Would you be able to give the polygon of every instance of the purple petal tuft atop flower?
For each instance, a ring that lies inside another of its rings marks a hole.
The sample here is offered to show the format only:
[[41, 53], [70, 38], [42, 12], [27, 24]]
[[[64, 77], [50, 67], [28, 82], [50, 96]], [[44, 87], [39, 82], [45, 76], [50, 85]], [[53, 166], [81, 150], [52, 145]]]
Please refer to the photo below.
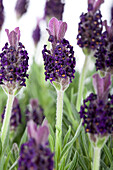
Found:
[[15, 48], [16, 50], [20, 39], [20, 31], [18, 26], [17, 28], [15, 28], [12, 32], [11, 30], [10, 34], [8, 29], [5, 29], [5, 30], [7, 34], [10, 45], [11, 46]]
[[15, 8], [16, 13], [18, 18], [20, 18], [23, 14], [27, 12], [28, 7], [29, 3], [29, 0], [17, 0], [17, 2]]
[[110, 74], [105, 74], [107, 75], [103, 78], [100, 77], [99, 74], [94, 74], [93, 77], [93, 85], [95, 89], [97, 96], [99, 100], [104, 99], [106, 102], [107, 97], [108, 99], [108, 94], [110, 89], [111, 83], [111, 78]]
[[46, 30], [50, 30], [48, 31], [50, 35], [53, 35], [57, 40], [61, 40], [65, 37], [64, 36], [67, 29], [67, 23], [66, 22], [58, 21], [54, 16], [49, 22], [49, 28]]
[[6, 43], [4, 47], [2, 49], [2, 53], [0, 53], [0, 84], [3, 85], [3, 86], [6, 91], [7, 92], [11, 94], [14, 93], [14, 90], [17, 91], [22, 87], [20, 86], [26, 86], [25, 84], [26, 78], [25, 80], [26, 76], [28, 79], [27, 69], [28, 71], [28, 59], [29, 59], [27, 51], [26, 51], [24, 46], [20, 41], [19, 43], [20, 37], [20, 31], [18, 27], [9, 33], [9, 31], [7, 28], [6, 31], [8, 38], [10, 44]]
[[44, 144], [45, 146], [48, 140], [49, 130], [47, 123], [47, 121], [44, 122], [43, 125], [38, 128], [37, 129], [37, 125], [32, 121], [34, 120], [31, 120], [29, 121], [27, 127], [28, 125], [28, 137], [31, 138], [35, 139], [35, 141], [37, 144], [38, 146], [40, 144], [44, 146]]

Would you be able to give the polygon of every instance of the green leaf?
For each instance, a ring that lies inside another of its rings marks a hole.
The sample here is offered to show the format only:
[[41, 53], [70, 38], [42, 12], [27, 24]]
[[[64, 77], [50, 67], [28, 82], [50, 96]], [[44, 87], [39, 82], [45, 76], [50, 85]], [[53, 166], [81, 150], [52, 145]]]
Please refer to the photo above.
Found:
[[54, 152], [54, 147], [55, 147], [53, 138], [50, 133], [49, 137], [49, 141], [50, 147], [52, 152]]
[[73, 144], [76, 140], [79, 135], [82, 128], [82, 120], [80, 124], [81, 125], [79, 125], [75, 134], [71, 141], [66, 144], [62, 151], [60, 157], [60, 161], [62, 158], [62, 156], [63, 158], [72, 146]]
[[27, 128], [26, 128], [20, 142], [19, 146], [19, 150], [20, 152], [21, 145], [27, 141]]
[[49, 123], [49, 127], [50, 133], [53, 139], [55, 145], [55, 134], [51, 125]]
[[60, 90], [61, 89], [61, 85], [58, 83], [54, 81], [52, 82], [55, 88], [55, 89]]
[[73, 116], [77, 121], [79, 124], [80, 120], [80, 116], [77, 110], [75, 105], [72, 103], [71, 106], [72, 111], [73, 115]]
[[105, 137], [99, 138], [97, 142], [97, 147], [101, 149], [105, 143], [106, 141], [106, 135]]
[[101, 166], [105, 169], [103, 170], [113, 170], [113, 169], [109, 169], [109, 167], [107, 167], [107, 166], [103, 160], [100, 160], [100, 162]]
[[67, 143], [70, 136], [71, 130], [71, 126], [69, 126], [69, 128], [64, 138], [63, 145], [63, 149], [64, 147]]
[[74, 155], [73, 159], [70, 166], [68, 170], [75, 170], [76, 165], [78, 160], [78, 155], [77, 150]]
[[89, 157], [88, 145], [87, 134], [86, 135], [85, 131], [83, 127], [82, 133], [81, 137], [82, 135], [83, 146], [87, 157]]
[[82, 155], [79, 155], [79, 159], [78, 157], [79, 162], [83, 169], [84, 170], [88, 170], [88, 165], [86, 166], [84, 159]]
[[113, 158], [109, 149], [105, 143], [104, 148], [104, 150], [110, 162], [111, 164], [113, 160]]
[[11, 153], [11, 150], [8, 154], [4, 164], [4, 169], [2, 170], [7, 170], [8, 165]]
[[14, 170], [14, 168], [18, 163], [19, 157], [13, 164], [10, 168], [9, 170]]
[[59, 166], [59, 170], [63, 170], [65, 166], [65, 157], [63, 157], [61, 164]]
[[1, 137], [0, 139], [0, 158], [2, 154], [2, 146]]

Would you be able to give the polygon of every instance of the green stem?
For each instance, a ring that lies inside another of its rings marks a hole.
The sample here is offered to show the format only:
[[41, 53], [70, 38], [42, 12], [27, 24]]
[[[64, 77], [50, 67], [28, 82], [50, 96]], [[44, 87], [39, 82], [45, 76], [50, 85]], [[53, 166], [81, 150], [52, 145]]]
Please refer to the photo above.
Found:
[[12, 95], [10, 94], [8, 94], [8, 98], [5, 112], [3, 123], [1, 131], [1, 136], [2, 146], [4, 144], [7, 134], [9, 126], [10, 119], [11, 115], [12, 108], [14, 97], [13, 93]]
[[94, 147], [94, 153], [93, 164], [93, 168], [91, 169], [95, 170], [99, 170], [100, 162], [100, 155], [101, 149], [97, 147]]
[[55, 154], [56, 158], [55, 159], [56, 165], [56, 169], [54, 170], [57, 170], [58, 166], [58, 162], [60, 155], [61, 148], [62, 144], [62, 121], [63, 107], [63, 93], [65, 93], [61, 90], [57, 90], [57, 104], [56, 119], [56, 141], [55, 150]]
[[85, 61], [83, 66], [81, 75], [80, 76], [78, 89], [78, 93], [76, 107], [78, 112], [80, 109], [81, 103], [83, 92], [84, 85], [84, 81], [86, 74], [87, 67], [88, 61], [89, 56], [86, 55], [85, 57]]

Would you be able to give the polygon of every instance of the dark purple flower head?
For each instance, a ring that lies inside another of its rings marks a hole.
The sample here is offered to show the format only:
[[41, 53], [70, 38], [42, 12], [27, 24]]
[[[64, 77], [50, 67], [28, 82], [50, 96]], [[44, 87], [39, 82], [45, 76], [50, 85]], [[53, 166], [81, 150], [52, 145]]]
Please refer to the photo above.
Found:
[[[11, 131], [15, 131], [18, 126], [21, 122], [21, 111], [18, 100], [15, 96], [14, 100], [11, 114], [10, 123], [10, 129]], [[2, 121], [2, 123], [4, 118], [5, 112], [6, 107], [5, 107], [2, 116], [1, 114]]]
[[29, 59], [27, 51], [26, 51], [24, 46], [20, 41], [19, 43], [20, 37], [20, 31], [18, 27], [9, 33], [9, 31], [7, 28], [6, 31], [8, 37], [9, 43], [6, 43], [4, 47], [2, 49], [2, 53], [0, 53], [0, 84], [4, 86], [2, 87], [6, 90], [5, 91], [11, 94], [15, 92], [15, 93], [23, 86], [27, 86], [25, 85], [26, 77], [28, 78], [28, 74], [26, 73], [28, 69], [28, 59]]
[[106, 136], [107, 136], [113, 132], [113, 94], [112, 97], [109, 93], [111, 82], [110, 76], [108, 73], [105, 78], [100, 78], [98, 74], [95, 74], [93, 77], [94, 80], [93, 81], [95, 89], [97, 93], [98, 94], [94, 94], [92, 93], [84, 100], [79, 113], [81, 118], [83, 119], [83, 124], [85, 127], [85, 131], [92, 135], [97, 135], [101, 137]]
[[0, 0], [0, 31], [2, 28], [2, 26], [4, 22], [4, 9], [3, 2], [4, 1]]
[[113, 56], [112, 58], [113, 54], [113, 30], [112, 32], [113, 28], [113, 21], [111, 22], [111, 26], [109, 26], [107, 25], [107, 21], [104, 21], [103, 24], [105, 27], [106, 31], [104, 32], [103, 33], [101, 36], [100, 46], [98, 46], [97, 50], [94, 56], [96, 57], [96, 70], [100, 70], [106, 72], [108, 72], [112, 74], [113, 72]]
[[112, 3], [111, 12], [111, 22], [113, 19], [113, 5]]
[[48, 41], [51, 42], [52, 48], [53, 49], [49, 50], [47, 49], [47, 45], [44, 45], [44, 48], [42, 52], [44, 61], [45, 69], [45, 76], [46, 81], [48, 79], [52, 82], [54, 81], [62, 84], [62, 85], [66, 83], [69, 84], [72, 80], [74, 77], [75, 70], [74, 70], [76, 62], [75, 60], [73, 48], [70, 44], [68, 40], [64, 39], [64, 36], [67, 29], [67, 25], [65, 22], [59, 21], [55, 18], [52, 18], [49, 23], [49, 28], [47, 29], [50, 36], [49, 37]]
[[46, 122], [41, 126], [37, 129], [37, 125], [31, 120], [28, 124], [28, 135], [29, 139], [27, 143], [22, 144], [21, 148], [19, 161], [18, 164], [18, 170], [24, 170], [28, 169], [39, 170], [53, 170], [53, 155], [55, 154], [51, 153], [51, 152], [47, 144], [48, 140], [49, 130]]
[[36, 99], [32, 99], [31, 98], [29, 107], [27, 107], [26, 112], [26, 118], [27, 122], [32, 119], [36, 124], [41, 125], [45, 117], [43, 113], [44, 112], [42, 107], [38, 104], [38, 100]]
[[102, 19], [101, 21], [102, 16], [100, 11], [99, 9], [100, 5], [105, 1], [101, 0], [96, 0], [98, 1], [92, 0], [88, 0], [88, 12], [84, 14], [83, 12], [81, 16], [80, 17], [80, 21], [78, 29], [77, 42], [78, 45], [82, 48], [86, 48], [90, 50], [95, 50], [100, 43], [100, 38], [102, 31], [103, 26], [102, 23]]
[[33, 32], [32, 35], [32, 36], [35, 46], [37, 46], [37, 45], [40, 40], [41, 33], [40, 30], [40, 25], [39, 27], [40, 20], [38, 20], [36, 27]]
[[17, 0], [15, 8], [16, 14], [18, 19], [19, 18], [23, 15], [23, 14], [27, 12], [28, 7], [29, 3], [29, 0]]
[[62, 0], [47, 0], [46, 3], [45, 7], [45, 11], [44, 18], [50, 18], [55, 17], [59, 20], [62, 20], [62, 16], [64, 11], [64, 6], [65, 4], [60, 1]]

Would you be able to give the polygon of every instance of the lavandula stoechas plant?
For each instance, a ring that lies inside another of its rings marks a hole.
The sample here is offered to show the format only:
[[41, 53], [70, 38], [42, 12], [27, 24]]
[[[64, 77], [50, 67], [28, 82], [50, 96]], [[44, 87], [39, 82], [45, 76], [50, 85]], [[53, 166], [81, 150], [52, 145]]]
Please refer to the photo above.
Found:
[[4, 11], [3, 0], [0, 0], [0, 31], [2, 28], [2, 26], [4, 22]]
[[28, 8], [29, 2], [29, 0], [17, 0], [15, 8], [16, 13], [17, 17], [18, 18], [22, 17], [22, 15], [26, 13]]
[[111, 26], [109, 26], [107, 25], [107, 21], [104, 21], [103, 24], [105, 27], [106, 31], [102, 33], [101, 38], [101, 42], [97, 49], [97, 50], [94, 56], [96, 57], [96, 70], [100, 70], [101, 72], [101, 73], [105, 74], [103, 73], [108, 72], [112, 74], [113, 74], [113, 56], [112, 58], [113, 54], [113, 21], [112, 19]]
[[34, 42], [35, 48], [40, 40], [41, 35], [40, 26], [39, 27], [40, 20], [38, 20], [36, 27], [33, 31], [32, 36]]
[[[10, 123], [10, 130], [12, 131], [16, 131], [16, 130], [18, 126], [21, 122], [21, 111], [18, 99], [15, 97], [13, 103], [11, 114]], [[6, 106], [5, 108], [2, 115], [1, 114], [2, 118], [2, 123], [3, 123], [5, 112]]]
[[32, 99], [31, 98], [30, 103], [26, 110], [26, 117], [27, 123], [29, 120], [33, 120], [37, 125], [41, 125], [45, 117], [43, 113], [44, 112], [43, 109], [39, 104], [37, 99]]
[[34, 120], [30, 120], [28, 123], [27, 127], [28, 131], [28, 141], [21, 146], [20, 155], [18, 163], [18, 170], [31, 170], [29, 169], [36, 170], [53, 170], [54, 165], [53, 158], [54, 154], [50, 151], [48, 144], [49, 129], [47, 123], [47, 121], [43, 121], [45, 122], [40, 126], [37, 129], [37, 125], [32, 121]]
[[78, 111], [79, 111], [81, 103], [82, 96], [83, 90], [83, 86], [85, 77], [88, 64], [89, 56], [90, 55], [92, 55], [100, 43], [100, 41], [102, 30], [103, 27], [101, 17], [102, 19], [101, 11], [99, 10], [100, 6], [104, 1], [105, 0], [88, 0], [88, 12], [86, 13], [82, 13], [82, 15], [80, 17], [80, 21], [78, 29], [77, 42], [77, 43], [82, 49], [85, 55], [85, 60], [82, 71], [79, 83], [79, 87], [78, 92], [77, 102], [76, 106]]
[[80, 116], [83, 120], [83, 125], [85, 126], [85, 130], [89, 135], [90, 140], [93, 145], [94, 149], [94, 155], [93, 166], [93, 170], [99, 170], [100, 156], [100, 152], [102, 148], [106, 142], [111, 133], [113, 133], [113, 95], [111, 95], [109, 94], [111, 83], [111, 78], [110, 74], [105, 74], [107, 75], [103, 78], [99, 78], [101, 77], [97, 74], [93, 75], [93, 83], [96, 93], [97, 94], [92, 93], [84, 100], [79, 113], [80, 113]]
[[50, 20], [50, 18], [55, 17], [59, 20], [62, 20], [62, 16], [64, 11], [64, 6], [65, 4], [60, 1], [62, 0], [47, 0], [45, 5], [45, 9], [44, 18], [47, 19], [49, 18]]
[[47, 45], [44, 45], [44, 48], [42, 52], [44, 61], [45, 71], [45, 81], [50, 80], [50, 81], [54, 86], [56, 88], [57, 94], [57, 103], [56, 122], [56, 142], [55, 155], [57, 160], [56, 161], [56, 170], [57, 170], [58, 160], [58, 158], [60, 154], [62, 135], [61, 136], [62, 130], [62, 123], [63, 103], [63, 94], [64, 92], [67, 88], [74, 77], [75, 69], [75, 63], [76, 65], [73, 48], [70, 44], [68, 40], [64, 39], [64, 36], [67, 29], [67, 25], [65, 22], [59, 21], [55, 18], [52, 18], [49, 22], [49, 28], [47, 29], [49, 34], [49, 39], [47, 40], [51, 43], [51, 47], [53, 47], [49, 50], [47, 49]]
[[24, 86], [26, 86], [25, 83], [27, 77], [28, 79], [28, 74], [26, 73], [28, 69], [28, 59], [29, 59], [27, 51], [26, 51], [24, 46], [20, 41], [19, 43], [20, 37], [20, 33], [19, 26], [12, 31], [10, 33], [8, 29], [5, 30], [7, 34], [9, 43], [7, 42], [3, 48], [2, 49], [2, 53], [0, 53], [0, 84], [3, 88], [8, 96], [8, 99], [6, 107], [4, 119], [2, 128], [1, 133], [1, 139], [3, 144], [4, 142], [4, 141], [6, 137], [8, 129], [11, 113], [14, 97], [20, 89]]

